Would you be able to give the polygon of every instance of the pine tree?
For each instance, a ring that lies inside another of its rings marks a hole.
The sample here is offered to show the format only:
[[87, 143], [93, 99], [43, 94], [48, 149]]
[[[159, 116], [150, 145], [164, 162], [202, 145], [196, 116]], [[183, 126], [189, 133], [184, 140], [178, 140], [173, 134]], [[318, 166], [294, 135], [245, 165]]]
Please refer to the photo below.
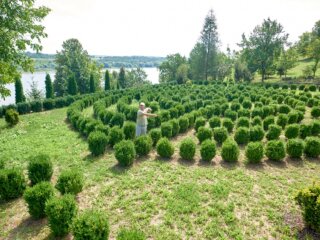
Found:
[[78, 88], [77, 83], [75, 79], [75, 77], [76, 76], [72, 75], [68, 78], [68, 94], [71, 95], [76, 95], [78, 91]]
[[118, 85], [119, 83], [120, 88], [125, 88], [126, 86], [125, 80], [126, 82], [125, 75], [125, 70], [122, 66], [119, 73], [118, 81]]
[[16, 103], [24, 102], [26, 101], [26, 97], [24, 95], [23, 90], [23, 86], [20, 78], [16, 78], [15, 81], [15, 97]]
[[106, 91], [110, 90], [111, 86], [110, 88], [110, 75], [108, 70], [106, 70], [105, 75], [105, 91]]
[[95, 82], [94, 79], [94, 75], [92, 74], [90, 74], [90, 92], [92, 93], [96, 92]]
[[53, 87], [51, 77], [47, 72], [45, 79], [45, 84], [46, 94], [46, 98], [49, 99], [54, 97]]

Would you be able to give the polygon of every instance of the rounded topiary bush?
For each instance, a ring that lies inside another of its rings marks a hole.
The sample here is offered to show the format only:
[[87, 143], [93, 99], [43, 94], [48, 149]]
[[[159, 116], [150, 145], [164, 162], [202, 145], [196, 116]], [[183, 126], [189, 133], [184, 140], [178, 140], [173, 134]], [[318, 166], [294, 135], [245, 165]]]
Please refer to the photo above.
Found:
[[165, 122], [161, 124], [161, 133], [163, 137], [171, 138], [173, 135], [173, 127], [171, 123], [169, 122]]
[[86, 210], [74, 219], [72, 226], [72, 232], [75, 240], [97, 240], [108, 239], [109, 237], [110, 230], [109, 223], [106, 213], [101, 212], [96, 210]]
[[197, 132], [199, 128], [203, 126], [205, 126], [206, 121], [205, 118], [201, 117], [198, 117], [195, 122], [195, 129]]
[[316, 122], [315, 120], [312, 124], [312, 127], [311, 132], [313, 136], [318, 136], [320, 133], [320, 122], [318, 119]]
[[114, 148], [115, 152], [115, 156], [121, 166], [127, 167], [132, 165], [134, 160], [136, 156], [136, 152], [134, 143], [132, 141], [128, 140], [122, 140], [122, 141], [116, 144]]
[[47, 155], [42, 154], [32, 157], [28, 165], [28, 176], [30, 180], [32, 185], [36, 184], [42, 181], [50, 181], [51, 178], [53, 173], [53, 166], [49, 156]]
[[266, 156], [271, 160], [273, 160], [278, 161], [283, 159], [284, 157], [285, 159], [286, 154], [285, 150], [285, 146], [283, 142], [279, 140], [272, 140], [267, 143], [265, 151]]
[[69, 194], [67, 194], [59, 198], [52, 198], [47, 201], [45, 207], [45, 213], [48, 218], [48, 224], [54, 236], [65, 236], [70, 230], [73, 219], [76, 216], [77, 212], [77, 203], [75, 200], [74, 196]]
[[264, 119], [263, 123], [263, 127], [266, 132], [268, 130], [270, 125], [275, 123], [275, 120], [273, 116], [268, 116], [268, 117]]
[[248, 117], [240, 117], [237, 122], [237, 127], [245, 127], [249, 128], [250, 125], [250, 121]]
[[222, 127], [217, 127], [219, 128], [214, 128], [213, 134], [214, 138], [215, 141], [221, 144], [228, 138], [228, 132], [226, 128]]
[[124, 126], [123, 127], [123, 132], [125, 136], [125, 139], [128, 140], [133, 140], [135, 138], [136, 132], [136, 124], [133, 122], [125, 122]]
[[118, 233], [116, 239], [117, 240], [145, 240], [147, 239], [145, 235], [142, 231], [135, 229], [121, 229]]
[[217, 127], [221, 127], [221, 119], [219, 117], [215, 116], [216, 117], [213, 117], [209, 119], [209, 124], [212, 129], [213, 129]]
[[266, 138], [269, 140], [275, 140], [279, 138], [281, 133], [282, 128], [279, 126], [275, 124], [271, 124], [270, 126], [269, 124], [269, 129], [266, 135]]
[[4, 159], [0, 159], [0, 170], [5, 168], [5, 163]]
[[149, 131], [149, 136], [150, 136], [152, 140], [153, 146], [156, 146], [157, 143], [162, 136], [161, 134], [161, 130], [159, 129], [153, 129]]
[[43, 107], [42, 101], [40, 101], [36, 100], [38, 101], [34, 101], [30, 103], [32, 112], [41, 112]]
[[316, 137], [307, 137], [305, 141], [305, 147], [304, 151], [307, 157], [317, 158], [320, 154], [320, 138]]
[[19, 115], [17, 111], [13, 109], [7, 109], [5, 112], [5, 120], [9, 126], [13, 126], [17, 124], [18, 124], [19, 120]]
[[59, 190], [61, 194], [65, 194], [68, 193], [76, 195], [77, 194], [82, 191], [84, 183], [84, 178], [83, 173], [75, 169], [66, 169], [68, 170], [63, 170], [59, 176], [55, 187]]
[[1, 169], [0, 172], [0, 199], [4, 200], [8, 200], [13, 199], [20, 197], [23, 193], [26, 187], [26, 181], [22, 171], [17, 169]]
[[205, 161], [210, 161], [215, 157], [216, 153], [216, 146], [214, 142], [208, 139], [204, 141], [201, 144], [200, 152], [202, 160]]
[[227, 109], [224, 114], [224, 117], [227, 118], [232, 119], [230, 120], [235, 121], [237, 118], [237, 112], [230, 109]]
[[111, 146], [113, 146], [117, 143], [125, 139], [125, 136], [123, 130], [117, 126], [115, 126], [111, 128], [110, 131], [108, 138], [108, 141]]
[[174, 147], [170, 141], [167, 138], [163, 137], [158, 142], [156, 147], [158, 155], [165, 158], [169, 158], [173, 155], [174, 151]]
[[140, 136], [135, 139], [134, 142], [136, 153], [137, 154], [140, 156], [144, 156], [148, 154], [151, 151], [152, 147], [152, 142], [153, 144], [151, 137], [147, 135], [143, 135], [145, 136]]
[[314, 118], [319, 118], [320, 116], [320, 107], [318, 106], [314, 106], [311, 110], [311, 116]]
[[293, 158], [300, 158], [302, 156], [304, 149], [304, 142], [300, 139], [289, 139], [286, 146], [286, 151], [289, 156]]
[[262, 120], [260, 116], [257, 116], [253, 118], [251, 123], [253, 127], [254, 126], [258, 126], [256, 125], [262, 126], [263, 124]]
[[222, 126], [226, 128], [230, 134], [232, 132], [234, 127], [234, 123], [231, 119], [227, 118], [225, 118], [224, 120], [223, 118]]
[[276, 124], [282, 127], [282, 129], [284, 129], [288, 122], [288, 116], [285, 114], [279, 114], [277, 119]]
[[297, 111], [291, 111], [288, 115], [287, 113], [288, 119], [288, 124], [293, 124], [298, 122], [299, 115]]
[[179, 123], [177, 119], [173, 119], [168, 122], [172, 125], [172, 137], [173, 137], [177, 136], [180, 130], [180, 128]]
[[92, 155], [97, 156], [104, 154], [106, 147], [108, 143], [108, 138], [105, 133], [98, 131], [94, 131], [89, 134], [88, 140], [89, 150], [91, 151]]
[[45, 205], [48, 200], [54, 196], [54, 189], [52, 185], [48, 182], [40, 182], [32, 187], [27, 189], [24, 194], [24, 198], [28, 206], [28, 210], [30, 215], [36, 219], [37, 219], [41, 218], [45, 216]]
[[245, 150], [245, 155], [249, 163], [257, 163], [261, 162], [262, 159], [264, 155], [264, 151], [263, 144], [260, 142], [250, 142], [247, 146]]
[[212, 130], [210, 128], [204, 127], [200, 127], [197, 132], [197, 137], [200, 143], [201, 143], [205, 140], [213, 138], [212, 137]]
[[257, 125], [252, 127], [251, 127], [249, 131], [250, 135], [250, 141], [259, 141], [263, 140], [263, 139], [265, 135], [265, 133], [262, 127], [263, 126]]
[[192, 160], [194, 157], [196, 149], [196, 145], [192, 139], [191, 138], [187, 138], [183, 140], [182, 141], [180, 145], [180, 157], [185, 160]]
[[300, 124], [299, 134], [300, 138], [305, 139], [307, 137], [312, 135], [312, 125], [306, 124]]
[[285, 135], [288, 139], [297, 138], [299, 136], [299, 132], [300, 126], [297, 124], [291, 124], [287, 126], [285, 130]]
[[222, 145], [221, 156], [224, 161], [229, 162], [234, 162], [238, 161], [239, 154], [240, 152], [238, 144], [233, 140], [231, 139], [227, 139]]
[[110, 121], [110, 125], [113, 126], [119, 126], [121, 128], [123, 126], [125, 119], [125, 118], [124, 114], [117, 112], [115, 113], [114, 114]]
[[187, 131], [189, 127], [189, 121], [188, 117], [184, 116], [183, 116], [178, 119], [180, 128], [179, 131], [181, 133], [183, 133]]
[[238, 128], [237, 128], [235, 132], [234, 139], [238, 144], [247, 144], [249, 142], [250, 138], [250, 133], [248, 128], [246, 127], [240, 127]]

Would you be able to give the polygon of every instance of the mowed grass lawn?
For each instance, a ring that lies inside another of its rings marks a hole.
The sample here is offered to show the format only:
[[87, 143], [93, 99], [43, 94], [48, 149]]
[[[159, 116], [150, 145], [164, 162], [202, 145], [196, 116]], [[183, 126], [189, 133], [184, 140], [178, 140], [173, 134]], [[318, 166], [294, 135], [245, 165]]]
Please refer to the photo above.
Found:
[[[287, 160], [282, 163], [276, 163], [266, 160], [261, 165], [246, 165], [242, 156], [239, 164], [225, 164], [218, 155], [211, 164], [202, 164], [198, 155], [195, 161], [190, 163], [179, 160], [177, 152], [172, 160], [159, 159], [154, 151], [146, 158], [140, 159], [129, 169], [119, 168], [110, 148], [103, 157], [91, 158], [86, 141], [70, 128], [66, 121], [66, 108], [51, 111], [21, 116], [21, 122], [14, 128], [7, 128], [4, 120], [0, 118], [0, 158], [6, 159], [6, 167], [21, 167], [26, 171], [29, 157], [40, 153], [49, 154], [54, 164], [54, 174], [52, 181], [54, 185], [61, 170], [73, 167], [81, 170], [85, 176], [85, 188], [77, 197], [80, 211], [87, 208], [101, 209], [109, 218], [111, 228], [110, 239], [114, 239], [121, 227], [133, 227], [141, 229], [150, 239], [297, 239], [305, 235], [301, 213], [294, 201], [294, 195], [297, 190], [312, 184], [313, 180], [320, 180], [320, 159]], [[22, 198], [6, 203], [0, 203], [0, 239], [52, 239], [46, 220], [36, 221], [30, 218], [24, 200]], [[179, 140], [185, 136], [179, 136], [174, 142], [178, 149]], [[193, 132], [186, 133], [192, 136]]]

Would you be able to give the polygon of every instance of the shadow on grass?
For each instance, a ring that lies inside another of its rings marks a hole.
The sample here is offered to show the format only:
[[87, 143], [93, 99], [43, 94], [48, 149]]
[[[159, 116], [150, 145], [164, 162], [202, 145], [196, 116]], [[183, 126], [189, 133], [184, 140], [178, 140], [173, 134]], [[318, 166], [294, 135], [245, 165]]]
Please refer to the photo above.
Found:
[[90, 153], [86, 155], [83, 159], [85, 161], [90, 162], [94, 162], [103, 158], [104, 158], [104, 155], [96, 156], [95, 156]]
[[108, 169], [112, 174], [117, 175], [122, 175], [127, 173], [127, 171], [133, 166], [125, 167], [122, 166], [118, 163]]
[[207, 161], [200, 159], [197, 165], [201, 167], [205, 167], [207, 168], [216, 166], [216, 163], [215, 162], [211, 160], [212, 161]]
[[250, 163], [246, 162], [245, 165], [246, 168], [250, 170], [257, 171], [261, 171], [265, 170], [265, 164], [263, 162], [255, 163]]
[[265, 164], [269, 166], [269, 167], [273, 167], [283, 169], [288, 167], [286, 162], [282, 160], [279, 160], [279, 161], [267, 159], [265, 162]]
[[226, 169], [230, 170], [237, 169], [235, 168], [240, 167], [240, 165], [239, 161], [235, 162], [227, 162], [222, 160], [220, 163], [221, 166]]
[[189, 160], [182, 159], [180, 156], [177, 161], [178, 161], [178, 163], [184, 166], [191, 167], [189, 166], [194, 166], [196, 162], [195, 159]]
[[308, 227], [307, 227], [303, 228], [304, 229], [298, 231], [297, 238], [300, 240], [319, 240], [320, 238], [320, 233], [318, 233], [314, 230]]
[[305, 160], [312, 163], [319, 165], [320, 165], [320, 159], [318, 156], [317, 158], [305, 157]]
[[295, 167], [304, 167], [304, 163], [302, 159], [303, 158], [297, 158], [287, 157], [286, 160], [287, 164], [291, 165]]

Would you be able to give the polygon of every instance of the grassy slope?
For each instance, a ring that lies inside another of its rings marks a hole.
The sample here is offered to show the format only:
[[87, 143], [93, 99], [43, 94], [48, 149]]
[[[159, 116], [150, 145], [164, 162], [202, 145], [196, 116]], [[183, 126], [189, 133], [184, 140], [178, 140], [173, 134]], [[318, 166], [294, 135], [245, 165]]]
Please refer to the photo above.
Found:
[[[53, 182], [55, 182], [60, 171], [67, 168], [76, 167], [82, 170], [86, 177], [85, 189], [77, 198], [81, 209], [93, 207], [104, 210], [109, 217], [111, 226], [111, 239], [114, 239], [119, 228], [127, 226], [135, 226], [142, 229], [151, 239], [293, 239], [302, 228], [301, 215], [293, 200], [295, 191], [311, 183], [313, 179], [319, 180], [320, 160], [287, 160], [283, 163], [274, 163], [267, 161], [257, 166], [246, 166], [242, 161], [236, 165], [224, 164], [219, 156], [209, 165], [202, 164], [197, 156], [195, 162], [189, 163], [179, 160], [176, 153], [174, 159], [170, 161], [158, 159], [153, 151], [149, 158], [139, 159], [133, 167], [127, 170], [119, 169], [110, 148], [103, 157], [93, 159], [89, 154], [86, 143], [77, 133], [70, 130], [65, 122], [66, 108], [48, 112], [22, 116], [19, 125], [12, 129], [6, 129], [4, 121], [0, 119], [0, 158], [7, 160], [7, 166], [21, 167], [26, 170], [28, 156], [45, 152], [51, 156], [55, 167]], [[23, 200], [19, 199], [10, 202], [0, 204], [0, 239], [51, 239], [50, 232], [45, 220], [35, 221], [30, 218]], [[179, 137], [173, 141], [176, 145], [183, 136]], [[90, 114], [90, 108], [85, 114]], [[188, 135], [193, 136], [192, 130]]]

